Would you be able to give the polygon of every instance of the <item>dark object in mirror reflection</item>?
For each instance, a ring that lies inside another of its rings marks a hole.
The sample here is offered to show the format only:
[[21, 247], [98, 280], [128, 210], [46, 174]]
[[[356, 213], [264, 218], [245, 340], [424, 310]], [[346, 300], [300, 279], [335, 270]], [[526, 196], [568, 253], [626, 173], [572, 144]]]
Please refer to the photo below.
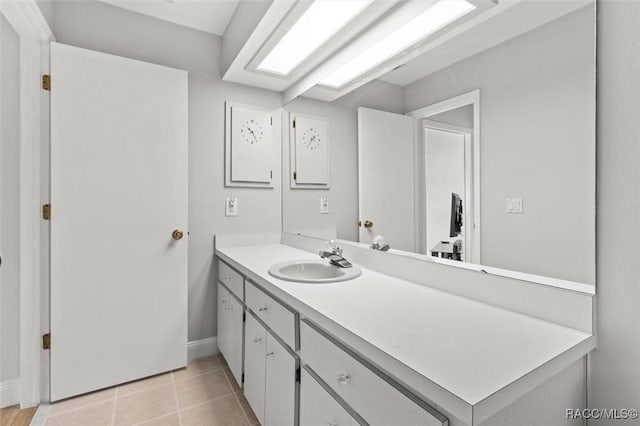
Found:
[[455, 237], [460, 235], [462, 229], [463, 221], [463, 208], [462, 201], [459, 195], [455, 193], [452, 193], [451, 200], [451, 207], [450, 228], [450, 232], [449, 237]]

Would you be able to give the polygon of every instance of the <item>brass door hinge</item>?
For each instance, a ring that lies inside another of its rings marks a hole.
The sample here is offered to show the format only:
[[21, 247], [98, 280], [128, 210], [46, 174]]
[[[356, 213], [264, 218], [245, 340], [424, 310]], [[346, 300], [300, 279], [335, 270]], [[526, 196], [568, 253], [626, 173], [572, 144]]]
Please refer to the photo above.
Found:
[[51, 345], [51, 338], [50, 333], [49, 333], [42, 335], [43, 345], [43, 349], [48, 350], [50, 349]]
[[293, 125], [292, 125], [295, 130], [296, 126], [296, 121], [294, 118], [293, 123]]
[[293, 174], [293, 179], [296, 180], [297, 180], [297, 172], [294, 171]]
[[50, 91], [51, 79], [50, 75], [42, 75], [42, 88], [43, 90]]
[[42, 216], [44, 220], [50, 220], [51, 218], [51, 208], [50, 204], [44, 204], [42, 207]]

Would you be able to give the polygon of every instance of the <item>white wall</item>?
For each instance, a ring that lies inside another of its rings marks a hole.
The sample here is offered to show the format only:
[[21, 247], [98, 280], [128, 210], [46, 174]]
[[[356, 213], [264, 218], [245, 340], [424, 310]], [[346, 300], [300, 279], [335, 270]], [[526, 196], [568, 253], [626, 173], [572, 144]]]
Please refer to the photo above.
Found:
[[0, 190], [0, 254], [2, 258], [2, 265], [0, 269], [0, 406], [4, 404], [2, 384], [19, 378], [19, 234], [19, 194], [18, 190], [19, 172], [19, 37], [1, 13], [0, 16]]
[[[424, 132], [426, 165], [425, 169], [426, 181], [426, 246], [428, 255], [435, 245], [442, 241], [455, 241], [460, 237], [450, 237], [451, 207], [451, 194], [455, 193], [461, 197], [463, 204], [463, 209], [467, 209], [467, 203], [465, 197], [465, 138], [463, 134], [436, 129], [425, 128]], [[464, 247], [465, 253], [468, 248]]]
[[[638, 45], [640, 38], [640, 1], [603, 0], [598, 3], [598, 83], [597, 201], [597, 323], [598, 347], [592, 354], [589, 394], [590, 406], [600, 408], [640, 408], [640, 165], [640, 52]], [[589, 426], [638, 425], [640, 420], [614, 421], [589, 421]]]
[[[189, 341], [216, 336], [216, 281], [217, 271], [213, 263], [213, 237], [215, 233], [281, 231], [281, 194], [279, 164], [274, 167], [275, 189], [224, 188], [224, 104], [225, 100], [278, 109], [282, 104], [281, 94], [225, 82], [220, 80], [221, 37], [176, 25], [98, 2], [54, 1], [50, 24], [58, 42], [187, 70], [189, 74], [189, 207], [190, 211], [189, 238]], [[224, 198], [232, 194], [239, 198], [239, 217], [231, 218], [224, 217]]]
[[[595, 134], [594, 127], [595, 103], [594, 6], [588, 6], [548, 24], [451, 66], [405, 87], [405, 110], [410, 111], [476, 89], [480, 89], [481, 147], [481, 219], [482, 233], [481, 250], [482, 264], [594, 284], [595, 228]], [[505, 214], [505, 200], [509, 197], [523, 197], [524, 214]]]
[[[329, 228], [337, 228], [338, 238], [349, 240], [358, 241], [358, 158], [357, 107], [362, 106], [390, 112], [402, 113], [403, 107], [403, 94], [400, 86], [380, 81], [375, 81], [331, 103], [304, 98], [298, 98], [286, 105], [285, 110], [290, 112], [312, 114], [326, 117], [328, 124], [330, 159], [330, 190], [306, 189], [291, 189], [288, 177], [289, 169], [289, 133], [285, 134], [283, 140], [283, 176], [285, 177], [283, 191], [283, 230], [287, 232], [300, 232], [317, 236], [312, 230], [321, 230]], [[320, 198], [328, 195], [330, 214], [320, 214]]]

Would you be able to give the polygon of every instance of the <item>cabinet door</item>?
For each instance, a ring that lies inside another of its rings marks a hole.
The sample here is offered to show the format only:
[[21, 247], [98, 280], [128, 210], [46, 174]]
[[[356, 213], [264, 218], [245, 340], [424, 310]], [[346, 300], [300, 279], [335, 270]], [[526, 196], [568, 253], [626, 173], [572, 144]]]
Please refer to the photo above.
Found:
[[217, 340], [218, 348], [227, 361], [230, 355], [229, 346], [229, 340], [230, 334], [229, 325], [228, 306], [230, 297], [229, 292], [224, 286], [218, 284], [218, 299], [217, 322]]
[[265, 421], [264, 426], [293, 426], [295, 421], [296, 360], [294, 356], [287, 351], [277, 340], [267, 333], [266, 338], [266, 368]]
[[230, 293], [229, 298], [227, 303], [228, 309], [226, 317], [228, 322], [228, 334], [227, 338], [229, 355], [225, 357], [232, 373], [237, 383], [242, 386], [242, 363], [243, 337], [243, 314], [244, 306]]
[[264, 328], [256, 321], [252, 315], [247, 313], [245, 327], [245, 339], [244, 394], [247, 400], [257, 417], [261, 425], [265, 425], [265, 374], [266, 332]]
[[327, 392], [322, 387], [304, 368], [301, 373], [300, 406], [300, 425], [309, 426], [325, 426], [329, 425], [342, 426], [356, 426], [360, 424]]

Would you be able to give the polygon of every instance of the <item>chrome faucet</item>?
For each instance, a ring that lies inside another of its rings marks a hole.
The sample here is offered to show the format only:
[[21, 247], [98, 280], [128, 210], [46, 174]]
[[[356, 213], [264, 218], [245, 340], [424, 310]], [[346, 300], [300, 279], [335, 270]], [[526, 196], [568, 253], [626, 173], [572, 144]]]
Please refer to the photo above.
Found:
[[320, 250], [319, 254], [321, 258], [327, 258], [330, 262], [332, 264], [339, 267], [346, 268], [352, 267], [352, 264], [348, 261], [342, 256], [343, 250], [338, 246], [334, 240], [329, 240], [331, 241], [327, 241], [328, 250]]
[[390, 248], [390, 245], [386, 243], [384, 237], [380, 235], [379, 235], [374, 238], [372, 245], [369, 247], [375, 250], [383, 251], [387, 252]]

